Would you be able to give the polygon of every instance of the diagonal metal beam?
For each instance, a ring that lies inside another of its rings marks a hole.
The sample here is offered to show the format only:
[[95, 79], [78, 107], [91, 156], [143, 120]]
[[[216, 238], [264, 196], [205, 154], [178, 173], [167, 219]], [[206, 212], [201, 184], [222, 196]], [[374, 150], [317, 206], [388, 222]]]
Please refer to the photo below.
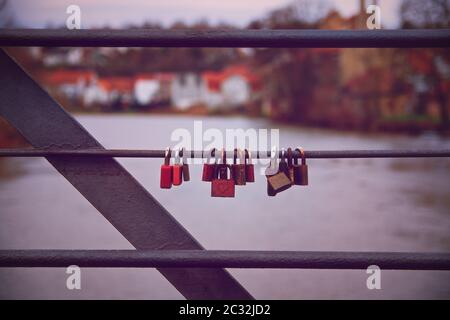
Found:
[[[203, 250], [202, 246], [171, 216], [169, 212], [114, 159], [109, 157], [49, 156], [46, 159], [106, 218], [135, 248], [145, 250], [166, 250], [170, 249], [185, 250]], [[0, 49], [0, 115], [15, 127], [35, 148], [56, 150], [61, 149], [105, 149], [85, 129], [56, 102], [10, 57]], [[188, 299], [252, 299], [251, 295], [224, 269], [181, 269], [159, 268], [158, 270]]]

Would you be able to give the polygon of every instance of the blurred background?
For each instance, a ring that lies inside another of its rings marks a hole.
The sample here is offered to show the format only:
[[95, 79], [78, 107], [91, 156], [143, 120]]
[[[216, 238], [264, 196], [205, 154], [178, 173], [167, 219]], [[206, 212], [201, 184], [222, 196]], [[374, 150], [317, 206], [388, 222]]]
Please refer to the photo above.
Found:
[[[194, 120], [202, 120], [204, 129], [251, 128], [280, 128], [280, 144], [284, 147], [301, 145], [308, 149], [363, 149], [450, 148], [450, 60], [449, 49], [344, 49], [102, 48], [33, 48], [5, 48], [64, 108], [70, 112], [107, 148], [164, 148], [172, 144], [169, 136], [177, 127], [192, 130]], [[209, 199], [209, 184], [200, 183], [201, 166], [192, 167], [194, 181], [174, 190], [159, 190], [159, 160], [120, 159], [122, 163], [207, 249], [412, 251], [450, 251], [450, 162], [446, 159], [316, 160], [310, 163], [311, 186], [304, 189], [292, 188], [272, 200], [265, 196], [265, 179], [260, 176], [256, 184], [239, 189], [236, 201]], [[73, 3], [81, 7], [81, 28], [197, 29], [366, 29], [366, 7], [370, 4], [380, 5], [382, 29], [449, 28], [450, 0], [314, 0], [189, 1], [104, 1], [0, 0], [0, 28], [65, 28], [66, 8]], [[120, 249], [132, 247], [101, 215], [43, 159], [0, 159], [0, 248]], [[375, 298], [450, 298], [450, 276], [448, 272], [383, 272], [383, 290], [366, 290], [365, 271], [267, 270], [230, 270], [258, 298]], [[182, 298], [155, 270], [86, 270], [86, 286], [79, 292], [65, 290], [65, 270], [19, 270], [1, 269], [0, 274], [0, 298]], [[0, 147], [18, 147], [28, 145], [5, 120], [0, 117]]]

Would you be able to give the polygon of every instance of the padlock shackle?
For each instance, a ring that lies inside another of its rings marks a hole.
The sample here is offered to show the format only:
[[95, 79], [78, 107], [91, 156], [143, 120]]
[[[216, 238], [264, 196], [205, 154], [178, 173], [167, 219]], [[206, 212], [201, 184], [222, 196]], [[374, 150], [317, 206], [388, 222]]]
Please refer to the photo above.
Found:
[[229, 169], [230, 174], [228, 178], [228, 173], [227, 175], [227, 179], [233, 179], [234, 179], [234, 176], [233, 171], [231, 165], [227, 164], [219, 164], [215, 166], [214, 171], [214, 179], [224, 180], [219, 177], [219, 173], [220, 169], [224, 168], [225, 166], [227, 169], [227, 173]]
[[281, 150], [281, 156], [280, 161], [282, 162], [286, 162], [286, 150], [287, 149], [283, 148]]
[[248, 149], [245, 149], [245, 164], [247, 164], [247, 161], [248, 159], [248, 163], [252, 164], [252, 160], [251, 153]]
[[216, 148], [212, 148], [208, 153], [206, 158], [206, 162], [207, 164], [211, 164], [210, 162], [213, 156], [214, 158], [215, 156], [214, 164], [218, 163], [217, 162], [216, 152]]
[[[301, 162], [302, 165], [306, 165], [306, 159], [305, 152], [303, 148], [304, 147], [299, 147], [294, 150], [299, 153], [300, 153], [301, 159], [302, 159]], [[295, 164], [298, 164], [298, 156], [296, 157], [297, 161]]]
[[175, 148], [174, 163], [176, 165], [180, 165], [181, 163], [180, 153], [180, 149], [178, 147], [176, 150]]
[[270, 162], [268, 168], [266, 168], [266, 176], [269, 175], [274, 175], [279, 171], [278, 160], [279, 156], [277, 147], [275, 146], [273, 146], [271, 150], [270, 158]]
[[225, 164], [226, 166], [226, 152], [225, 148], [222, 148], [221, 151], [222, 160], [222, 164]]
[[168, 149], [167, 147], [165, 151], [165, 155], [164, 164], [166, 165], [170, 165], [171, 154], [171, 150], [169, 146]]
[[183, 147], [181, 148], [182, 164], [188, 164], [187, 157], [187, 153], [185, 148]]
[[245, 151], [242, 149], [238, 149], [238, 153], [239, 159], [240, 164], [246, 164], [245, 157]]
[[293, 154], [292, 149], [290, 146], [287, 150], [287, 158], [288, 166], [290, 169], [293, 165]]
[[237, 165], [235, 164], [237, 164], [238, 150], [237, 148], [234, 148], [233, 155], [233, 164]]

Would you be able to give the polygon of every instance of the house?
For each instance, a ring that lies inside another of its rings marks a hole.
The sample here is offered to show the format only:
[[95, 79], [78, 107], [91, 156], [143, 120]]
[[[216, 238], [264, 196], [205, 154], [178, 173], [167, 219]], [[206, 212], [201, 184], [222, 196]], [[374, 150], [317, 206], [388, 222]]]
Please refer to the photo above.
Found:
[[84, 52], [82, 48], [59, 48], [55, 49], [53, 48], [47, 52], [43, 57], [42, 61], [45, 67], [51, 67], [74, 66], [82, 65], [83, 57]]
[[103, 77], [98, 79], [97, 83], [99, 98], [104, 100], [101, 103], [110, 105], [111, 104], [118, 104], [128, 106], [134, 101], [134, 79], [130, 77], [122, 76], [113, 76], [111, 77]]
[[150, 74], [140, 74], [135, 77], [134, 88], [133, 90], [136, 103], [142, 106], [149, 105], [152, 101], [156, 100], [156, 98], [161, 89], [160, 81]]
[[202, 98], [204, 94], [202, 86], [203, 86], [203, 82], [201, 75], [194, 73], [183, 73], [175, 76], [171, 84], [171, 101], [173, 106], [178, 109], [183, 110], [187, 109], [190, 107], [203, 103], [203, 99]]
[[87, 108], [95, 104], [112, 106], [113, 109], [124, 106], [136, 105], [142, 107], [158, 105], [171, 105], [180, 110], [184, 110], [197, 105], [205, 105], [208, 109], [225, 108], [233, 108], [246, 105], [251, 102], [260, 91], [261, 87], [259, 78], [255, 75], [244, 65], [232, 65], [221, 71], [208, 71], [201, 73], [183, 73], [175, 75], [171, 73], [142, 73], [132, 76], [111, 76], [105, 77], [97, 76], [93, 71], [67, 70], [58, 70], [48, 74], [45, 81], [48, 85], [67, 97], [80, 99]]
[[261, 83], [259, 77], [252, 73], [250, 71], [245, 65], [234, 65], [225, 69], [223, 73], [223, 80], [221, 84], [221, 89], [225, 105], [228, 105], [234, 107], [241, 106], [250, 102], [255, 95], [255, 94], [259, 92], [261, 88]]
[[203, 102], [206, 106], [211, 109], [215, 109], [219, 107], [224, 104], [224, 99], [221, 90], [221, 85], [223, 81], [223, 74], [219, 72], [207, 71], [202, 74], [201, 98]]
[[228, 67], [221, 71], [204, 71], [201, 75], [190, 73], [176, 76], [172, 84], [172, 103], [174, 107], [182, 110], [199, 104], [204, 105], [209, 109], [226, 108], [233, 108], [244, 105], [250, 102], [261, 89], [261, 83], [259, 77], [255, 76], [245, 65], [234, 65]]
[[48, 87], [51, 90], [55, 90], [57, 94], [61, 94], [71, 99], [76, 99], [81, 98], [84, 94], [85, 89], [89, 86], [91, 82], [95, 81], [96, 77], [95, 73], [91, 71], [79, 70], [71, 70], [59, 69], [46, 74], [43, 77], [44, 85]]

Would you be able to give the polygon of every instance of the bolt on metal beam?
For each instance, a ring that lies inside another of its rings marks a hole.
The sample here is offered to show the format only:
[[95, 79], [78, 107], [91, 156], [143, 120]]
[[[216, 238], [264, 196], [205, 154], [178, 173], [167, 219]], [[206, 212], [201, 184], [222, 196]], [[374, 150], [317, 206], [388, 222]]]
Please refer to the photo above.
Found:
[[[94, 149], [78, 150], [68, 149], [64, 150], [54, 149], [0, 149], [0, 157], [36, 157], [59, 156], [101, 157], [134, 158], [165, 158], [165, 150], [143, 150], [121, 149], [104, 149], [98, 150]], [[424, 149], [400, 150], [324, 150], [310, 151], [304, 150], [305, 158], [314, 159], [334, 159], [338, 158], [342, 159], [367, 158], [429, 158], [450, 157], [450, 150], [444, 149], [436, 150]], [[189, 158], [206, 158], [212, 150], [195, 151], [185, 150]], [[270, 158], [270, 151], [251, 151], [252, 158], [257, 159], [266, 158]], [[227, 157], [232, 159], [233, 155], [233, 151], [226, 151]], [[293, 150], [293, 156], [301, 156], [300, 152]], [[281, 157], [283, 152], [279, 151], [279, 157]]]

